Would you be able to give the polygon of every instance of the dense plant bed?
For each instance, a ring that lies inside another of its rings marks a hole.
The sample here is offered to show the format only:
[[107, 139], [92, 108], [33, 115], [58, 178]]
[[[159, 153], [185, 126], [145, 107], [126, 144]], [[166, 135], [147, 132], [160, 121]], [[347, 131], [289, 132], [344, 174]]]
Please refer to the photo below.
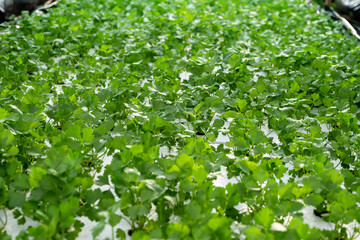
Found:
[[[95, 239], [107, 225], [111, 226], [112, 238], [155, 239], [236, 239], [246, 237], [250, 239], [335, 239], [355, 238], [359, 232], [356, 222], [360, 222], [359, 197], [359, 160], [360, 142], [359, 127], [360, 87], [359, 70], [360, 48], [355, 38], [341, 35], [339, 23], [329, 21], [328, 17], [316, 13], [315, 7], [305, 5], [302, 0], [247, 1], [243, 0], [189, 1], [184, 0], [170, 1], [62, 0], [58, 7], [41, 16], [25, 14], [14, 22], [4, 23], [0, 33], [0, 208], [18, 219], [19, 226], [28, 221], [37, 223], [20, 232], [19, 239], [76, 239], [83, 226], [83, 218], [98, 222], [92, 233]], [[311, 228], [303, 218], [303, 208], [309, 208], [330, 225], [328, 229]], [[225, 167], [229, 178], [237, 179], [224, 187], [213, 185], [217, 172]], [[2, 214], [0, 239], [10, 239], [6, 217]], [[230, 139], [225, 143], [216, 141], [221, 132]], [[125, 232], [119, 224], [127, 221], [131, 229]], [[104, 157], [112, 161], [104, 165]]]

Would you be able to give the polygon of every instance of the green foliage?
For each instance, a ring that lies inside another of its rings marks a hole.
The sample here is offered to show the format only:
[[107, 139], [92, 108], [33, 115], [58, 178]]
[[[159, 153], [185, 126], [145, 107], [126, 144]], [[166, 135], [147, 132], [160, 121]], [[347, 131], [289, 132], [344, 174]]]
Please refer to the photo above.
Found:
[[[84, 225], [78, 218], [84, 216], [97, 223], [91, 234], [97, 240], [107, 225], [111, 227], [112, 238], [125, 239], [130, 235], [134, 239], [277, 239], [334, 239], [355, 238], [359, 231], [356, 227], [353, 236], [347, 235], [346, 224], [359, 221], [360, 181], [359, 159], [360, 149], [359, 125], [360, 89], [360, 48], [355, 38], [341, 35], [339, 24], [316, 12], [314, 7], [301, 0], [175, 1], [114, 0], [86, 1], [61, 0], [58, 7], [43, 15], [23, 13], [22, 17], [3, 24], [0, 33], [0, 210], [12, 210], [20, 225], [27, 219], [35, 220], [38, 225], [24, 229], [18, 239], [76, 239]], [[303, 219], [301, 210], [306, 206], [312, 206], [316, 214], [335, 227], [331, 230], [311, 229]], [[221, 166], [227, 167], [227, 178], [235, 178], [237, 183], [228, 183], [225, 188], [214, 186], [213, 181]], [[0, 239], [8, 239], [5, 219], [0, 219]], [[216, 145], [220, 132], [229, 137], [229, 142]], [[121, 228], [121, 221], [127, 221], [132, 229], [128, 232]], [[104, 167], [105, 157], [112, 161]], [[240, 212], [238, 205], [246, 206]]]

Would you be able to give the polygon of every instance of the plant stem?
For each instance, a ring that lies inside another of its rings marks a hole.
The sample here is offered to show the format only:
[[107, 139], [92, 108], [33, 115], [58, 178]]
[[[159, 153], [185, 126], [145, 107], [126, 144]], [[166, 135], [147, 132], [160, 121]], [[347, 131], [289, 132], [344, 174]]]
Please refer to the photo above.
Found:
[[3, 213], [4, 211], [4, 216], [5, 220], [4, 221], [1, 217], [0, 220], [2, 225], [0, 229], [1, 231], [4, 230], [7, 224], [8, 219], [7, 218], [7, 214], [4, 207], [3, 209], [2, 207]]

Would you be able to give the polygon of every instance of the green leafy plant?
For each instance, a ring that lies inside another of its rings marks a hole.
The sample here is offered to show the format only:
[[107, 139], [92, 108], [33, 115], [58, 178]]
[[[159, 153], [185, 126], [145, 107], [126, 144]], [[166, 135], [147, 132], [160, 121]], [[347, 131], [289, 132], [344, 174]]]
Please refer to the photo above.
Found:
[[[25, 12], [21, 16], [1, 25], [0, 36], [0, 212], [0, 239], [11, 239], [6, 216], [11, 213], [20, 226], [30, 219], [37, 223], [19, 232], [18, 239], [77, 239], [85, 227], [84, 218], [96, 223], [91, 232], [94, 239], [100, 239], [107, 226], [111, 229], [108, 237], [112, 239], [289, 239], [356, 239], [359, 235], [359, 152], [359, 54], [360, 49], [355, 38], [340, 34], [339, 24], [316, 12], [316, 6], [305, 4], [303, 0], [249, 1], [204, 1], [116, 0], [86, 1], [62, 0], [57, 7], [44, 14], [29, 14]], [[327, 230], [314, 227], [304, 217], [303, 208], [314, 208], [314, 214], [333, 228]], [[224, 170], [230, 180], [221, 187], [214, 184], [218, 174]]]

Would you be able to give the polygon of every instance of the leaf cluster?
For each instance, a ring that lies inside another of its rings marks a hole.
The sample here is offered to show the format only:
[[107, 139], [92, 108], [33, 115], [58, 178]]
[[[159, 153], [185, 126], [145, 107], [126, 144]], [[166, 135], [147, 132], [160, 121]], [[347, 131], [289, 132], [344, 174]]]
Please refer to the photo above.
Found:
[[[42, 15], [23, 13], [22, 17], [2, 25], [0, 38], [0, 208], [12, 211], [20, 226], [30, 218], [39, 224], [20, 231], [19, 239], [76, 239], [84, 226], [81, 216], [98, 223], [91, 233], [96, 240], [107, 225], [111, 227], [112, 238], [125, 239], [127, 235], [135, 239], [308, 239], [336, 239], [355, 238], [360, 229], [348, 232], [348, 223], [360, 222], [359, 205], [360, 181], [359, 160], [360, 148], [359, 121], [360, 115], [359, 46], [355, 39], [339, 34], [340, 25], [315, 12], [315, 8], [299, 0], [254, 1], [202, 0], [197, 1], [123, 0], [78, 1], [62, 0], [59, 6]], [[311, 227], [303, 218], [303, 208], [312, 206], [315, 213], [333, 226], [330, 231]], [[222, 187], [212, 184], [221, 168], [226, 167], [228, 177], [237, 180]], [[0, 238], [9, 238], [3, 219], [0, 223]], [[218, 142], [223, 134], [230, 139], [226, 142]], [[121, 227], [124, 222], [129, 224], [129, 232]]]

